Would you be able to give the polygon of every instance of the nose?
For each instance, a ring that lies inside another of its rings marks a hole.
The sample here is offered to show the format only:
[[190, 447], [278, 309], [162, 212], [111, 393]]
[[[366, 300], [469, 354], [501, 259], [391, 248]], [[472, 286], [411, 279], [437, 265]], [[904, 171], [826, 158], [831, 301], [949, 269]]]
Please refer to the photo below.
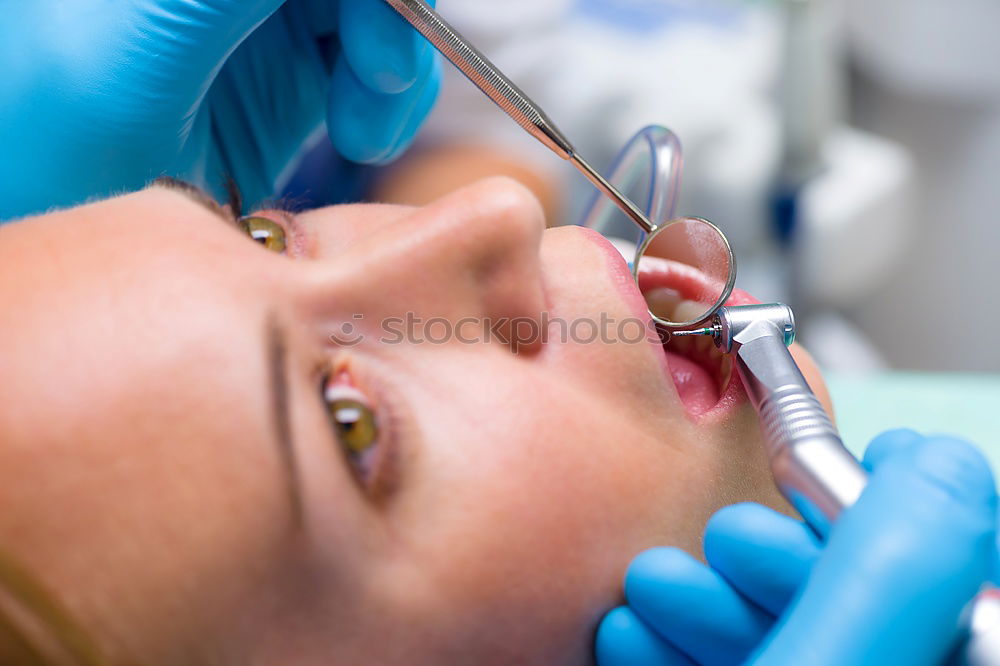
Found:
[[[371, 207], [371, 219], [353, 223], [366, 225], [370, 231], [354, 235], [353, 242], [341, 251], [332, 251], [317, 264], [313, 286], [340, 315], [364, 315], [366, 319], [405, 316], [406, 312], [423, 318], [440, 317], [453, 321], [471, 317], [483, 320], [538, 321], [545, 306], [539, 250], [545, 219], [538, 200], [524, 187], [509, 178], [490, 178], [463, 188], [421, 209]], [[339, 224], [337, 207], [316, 210], [299, 217], [305, 227], [320, 230], [325, 226]]]

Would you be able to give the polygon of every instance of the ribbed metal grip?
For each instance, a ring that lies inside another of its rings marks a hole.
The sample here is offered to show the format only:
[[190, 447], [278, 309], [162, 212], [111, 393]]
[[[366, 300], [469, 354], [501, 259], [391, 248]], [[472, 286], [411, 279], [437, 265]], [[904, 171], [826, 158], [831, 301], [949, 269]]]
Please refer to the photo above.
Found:
[[866, 473], [857, 461], [846, 449], [822, 406], [806, 386], [788, 385], [777, 390], [759, 405], [763, 437], [771, 460], [772, 473], [779, 488], [800, 513], [820, 532], [824, 533], [843, 510], [855, 502], [861, 494], [867, 479]]
[[782, 442], [786, 445], [793, 445], [798, 441], [814, 437], [838, 437], [837, 433], [821, 404], [811, 392], [803, 391], [800, 386], [790, 385], [778, 389], [760, 406], [760, 420], [765, 439], [769, 442]]
[[[753, 322], [753, 311], [767, 306], [728, 309], [722, 329], [734, 331], [737, 370], [759, 415], [763, 437], [775, 482], [784, 495], [813, 527], [823, 534], [842, 510], [857, 500], [866, 484], [867, 476], [863, 468], [844, 446], [826, 412], [812, 392], [786, 347], [786, 337], [782, 329], [766, 322]], [[744, 315], [750, 315], [746, 321], [741, 320]]]
[[[766, 305], [722, 308], [720, 324], [733, 343], [726, 346], [736, 350], [738, 372], [759, 415], [765, 445], [776, 485], [812, 527], [822, 534], [826, 533], [841, 511], [849, 507], [860, 497], [867, 481], [866, 472], [846, 448], [822, 406], [813, 394], [790, 354], [780, 328], [767, 322]], [[957, 662], [969, 666], [1000, 666], [1000, 591], [990, 589], [969, 602], [971, 625], [956, 650]]]
[[568, 160], [574, 153], [573, 147], [541, 110], [515, 85], [505, 76], [480, 52], [472, 46], [438, 14], [422, 0], [385, 0], [388, 4], [429, 41], [451, 62], [519, 125], [563, 158]]

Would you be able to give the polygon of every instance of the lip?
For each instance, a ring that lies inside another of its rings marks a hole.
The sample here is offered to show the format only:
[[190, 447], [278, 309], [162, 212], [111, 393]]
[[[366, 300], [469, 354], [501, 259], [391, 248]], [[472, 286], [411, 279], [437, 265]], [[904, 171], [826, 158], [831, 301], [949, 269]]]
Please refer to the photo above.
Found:
[[[733, 413], [749, 400], [737, 372], [731, 371], [725, 385], [720, 385], [722, 378], [718, 371], [711, 373], [717, 398], [712, 406], [693, 404], [682, 397], [670, 364], [670, 356], [681, 356], [691, 363], [693, 355], [686, 353], [676, 354], [655, 340], [650, 340], [650, 344], [657, 349], [656, 357], [660, 360], [662, 369], [679, 402], [684, 404], [686, 414], [691, 420], [701, 423], [722, 421]], [[646, 301], [627, 264], [617, 249], [600, 234], [588, 229], [583, 229], [606, 256], [609, 271], [616, 289], [633, 315], [645, 321], [650, 321]], [[711, 289], [711, 279], [693, 269], [671, 273], [667, 281], [658, 281], [654, 286], [668, 286], [683, 294], [701, 293]], [[742, 289], [734, 289], [724, 305], [731, 306], [757, 304], [761, 302]]]
[[[738, 373], [733, 366], [726, 384], [720, 388], [719, 400], [713, 407], [699, 414], [695, 415], [697, 419], [712, 421], [720, 420], [730, 415], [740, 407], [748, 402], [748, 397]], [[760, 304], [760, 301], [742, 289], [734, 289], [730, 296], [725, 302], [725, 306], [734, 306]]]

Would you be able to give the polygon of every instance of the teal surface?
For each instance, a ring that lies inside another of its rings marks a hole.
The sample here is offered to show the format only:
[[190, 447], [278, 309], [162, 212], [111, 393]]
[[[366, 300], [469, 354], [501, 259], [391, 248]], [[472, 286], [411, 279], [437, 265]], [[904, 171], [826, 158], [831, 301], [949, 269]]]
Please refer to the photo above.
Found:
[[883, 374], [847, 375], [832, 374], [827, 377], [841, 434], [845, 443], [856, 455], [860, 455], [872, 437], [887, 429], [905, 427], [927, 434], [949, 434], [958, 436], [977, 444], [991, 461], [995, 473], [1000, 474], [1000, 374], [937, 374], [892, 372]]

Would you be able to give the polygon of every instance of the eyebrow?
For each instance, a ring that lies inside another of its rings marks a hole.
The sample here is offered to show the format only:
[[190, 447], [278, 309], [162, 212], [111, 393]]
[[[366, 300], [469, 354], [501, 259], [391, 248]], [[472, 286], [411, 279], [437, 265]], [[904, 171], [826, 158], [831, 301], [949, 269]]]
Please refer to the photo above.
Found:
[[301, 527], [303, 516], [303, 506], [300, 480], [292, 435], [290, 412], [290, 405], [288, 397], [286, 339], [283, 331], [272, 314], [267, 317], [265, 338], [269, 372], [270, 398], [274, 433], [285, 478], [288, 497], [292, 513], [294, 527]]
[[191, 182], [173, 177], [164, 175], [157, 178], [151, 183], [151, 187], [158, 187], [178, 193], [198, 204], [230, 225], [236, 222], [241, 213], [242, 203], [240, 195], [233, 181], [227, 181], [227, 187], [230, 198], [230, 209], [228, 210], [217, 202], [205, 189]]
[[[271, 409], [274, 433], [285, 478], [288, 498], [292, 513], [294, 527], [299, 528], [303, 521], [303, 505], [300, 480], [292, 434], [287, 380], [286, 341], [284, 333], [272, 312], [265, 320], [265, 351], [268, 361]], [[235, 223], [242, 209], [241, 195], [232, 180], [227, 181], [231, 207], [227, 212], [207, 191], [191, 182], [169, 176], [161, 176], [153, 181], [151, 186], [164, 188], [182, 195], [205, 208], [230, 225]]]

